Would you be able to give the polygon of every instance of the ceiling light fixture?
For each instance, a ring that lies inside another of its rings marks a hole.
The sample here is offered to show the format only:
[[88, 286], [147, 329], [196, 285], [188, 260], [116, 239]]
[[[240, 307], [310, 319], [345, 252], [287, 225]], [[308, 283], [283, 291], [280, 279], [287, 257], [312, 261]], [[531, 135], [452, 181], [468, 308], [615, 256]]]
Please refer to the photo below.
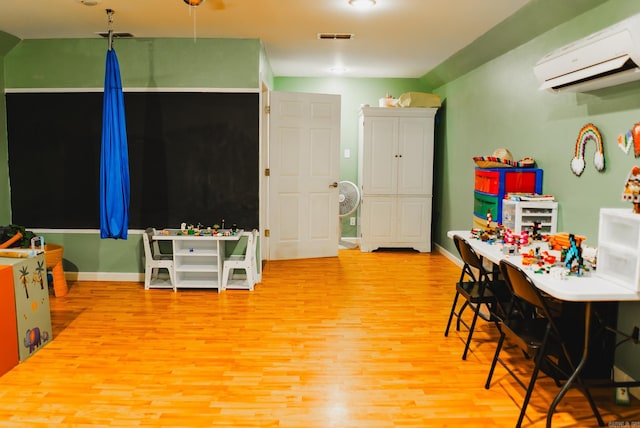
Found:
[[376, 4], [376, 0], [348, 0], [349, 5], [356, 7], [366, 8], [367, 7], [372, 7]]
[[183, 0], [184, 2], [190, 6], [198, 6], [205, 2], [205, 0]]

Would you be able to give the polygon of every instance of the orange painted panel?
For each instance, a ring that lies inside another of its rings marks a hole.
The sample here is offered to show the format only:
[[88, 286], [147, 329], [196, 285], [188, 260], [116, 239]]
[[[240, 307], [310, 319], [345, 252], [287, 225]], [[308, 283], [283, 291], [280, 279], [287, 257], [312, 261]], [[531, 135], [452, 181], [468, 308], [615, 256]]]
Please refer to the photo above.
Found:
[[18, 353], [17, 325], [16, 321], [15, 300], [13, 276], [12, 266], [0, 266], [0, 349], [3, 349], [0, 353], [0, 376], [7, 372], [17, 365], [19, 360]]

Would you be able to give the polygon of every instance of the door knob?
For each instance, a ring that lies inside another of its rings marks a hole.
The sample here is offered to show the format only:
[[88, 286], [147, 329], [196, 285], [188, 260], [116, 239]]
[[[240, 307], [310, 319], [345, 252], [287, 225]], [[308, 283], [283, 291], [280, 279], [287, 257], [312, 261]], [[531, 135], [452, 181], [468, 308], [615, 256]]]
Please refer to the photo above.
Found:
[[337, 182], [333, 182], [333, 183], [328, 186], [331, 187], [336, 188], [338, 187], [338, 183]]

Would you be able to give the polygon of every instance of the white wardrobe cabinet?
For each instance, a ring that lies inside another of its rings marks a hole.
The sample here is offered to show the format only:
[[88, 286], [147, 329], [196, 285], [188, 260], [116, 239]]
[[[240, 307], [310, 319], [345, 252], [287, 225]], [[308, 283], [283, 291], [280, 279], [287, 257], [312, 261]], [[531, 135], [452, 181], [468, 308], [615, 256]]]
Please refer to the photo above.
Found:
[[385, 247], [402, 247], [413, 248], [421, 252], [431, 252], [431, 225], [433, 174], [433, 145], [435, 108], [386, 108], [364, 107], [360, 113], [359, 160], [359, 180], [362, 190], [362, 198], [359, 227], [360, 247], [363, 252]]

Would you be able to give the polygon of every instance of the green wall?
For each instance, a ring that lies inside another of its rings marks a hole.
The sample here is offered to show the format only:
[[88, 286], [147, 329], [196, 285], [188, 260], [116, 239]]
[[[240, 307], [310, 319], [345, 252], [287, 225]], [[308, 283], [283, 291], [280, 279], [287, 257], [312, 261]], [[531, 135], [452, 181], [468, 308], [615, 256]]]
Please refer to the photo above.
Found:
[[[597, 246], [599, 211], [601, 207], [631, 208], [631, 204], [621, 200], [624, 183], [632, 167], [640, 163], [631, 153], [626, 154], [617, 147], [617, 136], [629, 130], [640, 118], [640, 82], [588, 93], [552, 93], [538, 90], [539, 85], [533, 73], [533, 66], [545, 53], [603, 28], [640, 11], [640, 3], [621, 0], [611, 0], [575, 18], [435, 89], [443, 100], [441, 123], [437, 131], [436, 184], [434, 210], [435, 242], [453, 254], [457, 254], [452, 242], [446, 236], [448, 230], [467, 229], [471, 227], [473, 204], [474, 170], [473, 156], [490, 155], [496, 148], [507, 147], [517, 159], [527, 156], [533, 157], [544, 171], [543, 191], [554, 195], [559, 203], [559, 230], [587, 236], [586, 245]], [[580, 128], [590, 122], [598, 127], [603, 137], [606, 169], [600, 173], [593, 166], [595, 143], [586, 144], [585, 169], [581, 176], [575, 176], [569, 167]], [[636, 379], [640, 379], [640, 347], [624, 345], [617, 350], [616, 365]], [[640, 326], [640, 303], [627, 303], [620, 306], [618, 326], [624, 331], [631, 332], [632, 326]]]
[[[139, 39], [116, 39], [114, 45], [119, 61], [124, 88], [184, 88], [258, 91], [260, 87], [260, 72], [270, 73], [268, 64], [261, 63], [262, 43], [255, 39]], [[83, 88], [90, 90], [103, 88], [104, 80], [105, 57], [107, 42], [102, 39], [69, 39], [65, 40], [20, 40], [4, 57], [4, 90], [78, 89]], [[65, 233], [43, 233], [45, 241], [65, 245], [65, 271], [70, 272], [123, 274], [123, 278], [131, 278], [130, 274], [144, 271], [141, 234], [131, 234], [128, 240], [102, 240], [97, 232], [76, 231], [65, 231]], [[3, 112], [0, 124], [0, 199], [0, 224], [8, 224], [10, 219], [8, 187], [6, 118], [3, 96], [1, 105]], [[59, 168], [59, 164], [44, 167]]]
[[[640, 4], [618, 0], [611, 0], [560, 26], [436, 89], [443, 100], [442, 121], [437, 136], [439, 147], [437, 191], [438, 199], [437, 214], [441, 220], [437, 226], [436, 240], [448, 250], [455, 253], [453, 243], [445, 237], [448, 230], [468, 228], [473, 206], [473, 156], [490, 155], [496, 148], [507, 147], [517, 159], [527, 156], [533, 157], [544, 171], [543, 191], [555, 195], [559, 203], [559, 229], [586, 235], [588, 245], [597, 246], [599, 207], [631, 207], [620, 199], [624, 183], [631, 167], [637, 163], [632, 154], [626, 154], [617, 148], [617, 136], [631, 128], [640, 116], [640, 82], [588, 93], [553, 93], [538, 90], [539, 84], [533, 73], [533, 66], [546, 53], [616, 22], [640, 11]], [[588, 122], [594, 123], [603, 135], [606, 167], [603, 172], [597, 172], [593, 165], [595, 145], [587, 145], [585, 156], [585, 170], [580, 177], [573, 175], [570, 165], [579, 131]]]
[[[120, 65], [123, 88], [259, 88], [259, 75], [261, 42], [254, 39], [149, 39], [115, 39], [114, 44]], [[23, 40], [7, 56], [5, 66], [6, 88], [101, 88], [104, 83], [105, 53], [108, 41], [101, 39], [58, 39], [54, 40]]]

